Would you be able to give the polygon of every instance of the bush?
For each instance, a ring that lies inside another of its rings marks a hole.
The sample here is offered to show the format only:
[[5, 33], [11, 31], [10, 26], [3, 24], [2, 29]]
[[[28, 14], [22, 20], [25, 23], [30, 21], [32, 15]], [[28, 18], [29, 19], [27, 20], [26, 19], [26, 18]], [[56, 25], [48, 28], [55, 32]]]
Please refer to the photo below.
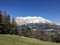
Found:
[[51, 36], [52, 41], [59, 43], [60, 41], [60, 35], [54, 35], [56, 36]]

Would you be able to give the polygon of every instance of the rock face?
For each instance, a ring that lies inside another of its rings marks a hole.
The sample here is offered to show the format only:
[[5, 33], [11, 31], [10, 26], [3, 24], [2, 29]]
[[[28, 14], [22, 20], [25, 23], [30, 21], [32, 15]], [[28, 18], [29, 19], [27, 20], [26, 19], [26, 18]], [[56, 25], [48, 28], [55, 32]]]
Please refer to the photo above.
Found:
[[53, 34], [57, 33], [58, 34], [59, 33], [60, 35], [60, 25], [58, 25], [49, 20], [46, 19], [41, 17], [17, 17], [16, 20], [15, 20], [19, 27], [20, 28], [27, 29], [25, 28], [30, 27], [32, 29], [30, 30], [37, 31], [41, 31], [41, 30], [45, 32], [47, 33], [45, 34]]
[[32, 23], [47, 23], [52, 24], [53, 22], [44, 18], [40, 17], [35, 17], [37, 16], [33, 17], [29, 16], [27, 17], [16, 17], [16, 19], [15, 20], [18, 25], [22, 25]]

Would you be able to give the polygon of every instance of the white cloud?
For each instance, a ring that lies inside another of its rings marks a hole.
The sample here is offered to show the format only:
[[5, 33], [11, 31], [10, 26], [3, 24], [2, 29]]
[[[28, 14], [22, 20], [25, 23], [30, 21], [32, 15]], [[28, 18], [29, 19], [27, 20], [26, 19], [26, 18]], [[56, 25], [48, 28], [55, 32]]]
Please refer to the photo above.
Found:
[[41, 17], [33, 16], [35, 17], [28, 16], [26, 17], [16, 17], [16, 20], [15, 20], [18, 25], [26, 24], [31, 23], [52, 23], [52, 21], [45, 19]]

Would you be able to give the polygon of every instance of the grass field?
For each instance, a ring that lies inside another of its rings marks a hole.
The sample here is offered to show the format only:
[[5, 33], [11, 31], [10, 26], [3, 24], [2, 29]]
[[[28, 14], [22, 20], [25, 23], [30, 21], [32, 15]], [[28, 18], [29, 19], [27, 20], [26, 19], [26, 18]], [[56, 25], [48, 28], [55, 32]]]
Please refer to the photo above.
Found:
[[14, 35], [0, 35], [0, 45], [60, 45], [60, 43], [57, 43], [45, 41], [38, 40], [33, 38], [29, 38], [21, 36], [21, 37]]

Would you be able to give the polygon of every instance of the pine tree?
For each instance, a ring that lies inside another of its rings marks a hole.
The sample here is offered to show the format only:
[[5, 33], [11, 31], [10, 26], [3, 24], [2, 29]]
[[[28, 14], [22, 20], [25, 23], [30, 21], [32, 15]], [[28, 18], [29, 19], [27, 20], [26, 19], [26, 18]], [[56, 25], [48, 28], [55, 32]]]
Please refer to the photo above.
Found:
[[27, 29], [22, 29], [22, 36], [31, 37], [32, 35], [31, 28], [27, 27]]
[[0, 9], [0, 34], [4, 32], [3, 29], [2, 18], [2, 11]]
[[12, 20], [10, 32], [12, 34], [14, 34], [18, 35], [18, 28], [16, 23], [13, 17]]
[[9, 32], [10, 20], [10, 16], [6, 13], [8, 12], [4, 11], [4, 15], [2, 20], [3, 22], [2, 21], [3, 25], [4, 28], [2, 29], [4, 30], [4, 34], [8, 34]]
[[28, 27], [26, 30], [26, 32], [25, 32], [27, 37], [31, 37], [32, 35], [31, 28]]

